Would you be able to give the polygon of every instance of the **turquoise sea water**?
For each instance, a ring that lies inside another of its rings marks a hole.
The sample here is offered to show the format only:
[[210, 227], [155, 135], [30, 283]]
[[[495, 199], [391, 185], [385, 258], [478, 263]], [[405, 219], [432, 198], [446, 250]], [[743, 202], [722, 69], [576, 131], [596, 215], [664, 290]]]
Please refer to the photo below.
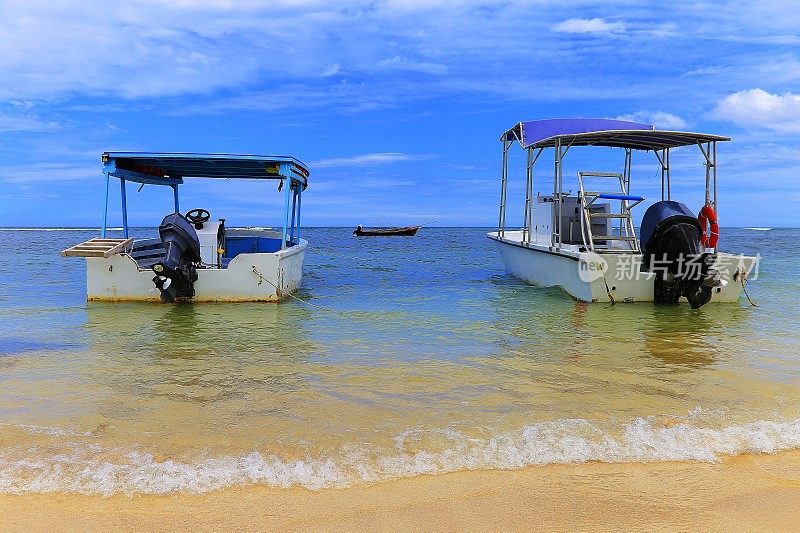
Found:
[[150, 304], [85, 302], [85, 261], [59, 257], [60, 250], [95, 235], [96, 231], [0, 231], [0, 492], [167, 493], [177, 491], [202, 492], [245, 483], [320, 488], [462, 469], [515, 468], [535, 464], [599, 461], [717, 460], [724, 455], [770, 452], [800, 447], [800, 258], [798, 229], [751, 230], [723, 228], [722, 249], [762, 257], [759, 275], [747, 288], [759, 306], [710, 304], [698, 310], [642, 304], [581, 304], [559, 290], [534, 288], [507, 275], [485, 229], [425, 228], [414, 238], [354, 238], [350, 229], [304, 229], [309, 244], [300, 298], [279, 304]]

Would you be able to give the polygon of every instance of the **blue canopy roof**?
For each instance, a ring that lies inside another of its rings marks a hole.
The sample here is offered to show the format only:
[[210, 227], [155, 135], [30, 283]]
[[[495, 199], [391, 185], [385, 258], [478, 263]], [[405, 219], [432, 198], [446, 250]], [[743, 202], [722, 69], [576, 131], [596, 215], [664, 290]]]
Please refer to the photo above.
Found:
[[102, 156], [104, 168], [110, 175], [130, 181], [153, 184], [170, 185], [182, 183], [184, 178], [192, 177], [197, 178], [280, 179], [291, 178], [302, 182], [306, 187], [309, 170], [303, 163], [293, 157], [281, 156], [181, 153], [113, 152], [105, 152]]
[[645, 150], [657, 150], [714, 141], [727, 141], [731, 138], [710, 134], [656, 130], [654, 125], [614, 119], [594, 119], [578, 118], [574, 119], [551, 119], [520, 122], [503, 134], [502, 140], [511, 141], [517, 140], [523, 148], [543, 148], [554, 147], [558, 140], [564, 145], [581, 146], [593, 145], [597, 146], [618, 147]]

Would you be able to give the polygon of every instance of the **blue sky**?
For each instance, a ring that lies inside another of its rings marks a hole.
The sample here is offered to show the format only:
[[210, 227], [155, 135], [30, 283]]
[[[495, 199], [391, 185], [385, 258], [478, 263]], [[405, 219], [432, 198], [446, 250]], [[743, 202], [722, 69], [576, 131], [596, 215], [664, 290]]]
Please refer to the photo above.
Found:
[[[792, 2], [672, 2], [653, 7], [651, 2], [607, 0], [602, 2], [395, 0], [355, 1], [279, 0], [270, 2], [214, 0], [144, 0], [115, 4], [99, 1], [38, 3], [19, 0], [0, 1], [0, 226], [97, 226], [102, 202], [101, 151], [111, 150], [226, 152], [295, 155], [313, 170], [303, 206], [304, 225], [404, 224], [495, 225], [499, 191], [500, 133], [520, 120], [555, 117], [622, 117], [653, 123], [662, 128], [695, 130], [730, 135], [734, 140], [719, 147], [720, 220], [722, 225], [800, 226], [800, 12]], [[232, 224], [277, 224], [279, 198], [272, 183], [193, 182], [182, 188], [183, 207], [206, 207]], [[674, 195], [696, 210], [702, 203], [703, 166], [698, 150], [688, 148], [673, 154]], [[147, 188], [129, 194], [131, 224], [155, 225], [170, 208], [169, 189]], [[634, 156], [633, 186], [651, 200], [657, 196], [656, 163], [651, 153]], [[568, 176], [579, 170], [613, 170], [622, 164], [622, 153], [615, 150], [597, 160], [577, 151], [568, 164]], [[536, 170], [537, 183], [547, 183], [553, 166], [549, 155]], [[521, 191], [523, 171], [521, 163], [511, 177], [513, 191]], [[521, 218], [522, 204], [511, 203], [509, 223]], [[118, 204], [117, 188], [112, 189], [112, 207]], [[117, 206], [110, 219], [119, 223]]]

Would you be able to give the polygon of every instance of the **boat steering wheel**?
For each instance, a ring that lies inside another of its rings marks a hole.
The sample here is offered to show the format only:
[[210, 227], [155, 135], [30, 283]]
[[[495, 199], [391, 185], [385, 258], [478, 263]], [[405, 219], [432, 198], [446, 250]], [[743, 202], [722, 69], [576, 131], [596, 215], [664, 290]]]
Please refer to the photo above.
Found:
[[187, 212], [185, 216], [187, 220], [194, 224], [196, 229], [202, 229], [204, 223], [210, 219], [210, 213], [207, 209], [197, 208], [191, 210]]

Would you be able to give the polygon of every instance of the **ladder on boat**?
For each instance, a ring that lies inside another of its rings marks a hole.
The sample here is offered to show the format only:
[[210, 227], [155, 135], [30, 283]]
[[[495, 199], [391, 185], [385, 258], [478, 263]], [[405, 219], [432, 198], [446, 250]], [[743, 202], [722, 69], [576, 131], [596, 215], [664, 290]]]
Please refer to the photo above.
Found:
[[[595, 172], [578, 172], [579, 194], [582, 212], [581, 225], [581, 233], [585, 248], [593, 252], [597, 249], [606, 252], [617, 253], [640, 252], [640, 245], [635, 233], [631, 213], [631, 209], [642, 202], [644, 198], [628, 194], [628, 188], [623, 175], [619, 173]], [[593, 178], [604, 178], [617, 181], [618, 190], [609, 192], [591, 191], [585, 191], [584, 181], [586, 177]], [[619, 220], [618, 234], [614, 234], [611, 224], [606, 223], [606, 228], [612, 229], [608, 235], [595, 235], [592, 231], [592, 219]], [[607, 212], [598, 210], [593, 204], [599, 199], [620, 201], [620, 213]], [[621, 247], [612, 247], [612, 241], [619, 241], [627, 246]]]
[[92, 238], [82, 243], [73, 246], [61, 252], [61, 255], [67, 257], [100, 257], [107, 258], [111, 256], [125, 251], [133, 243], [133, 238], [121, 239]]

